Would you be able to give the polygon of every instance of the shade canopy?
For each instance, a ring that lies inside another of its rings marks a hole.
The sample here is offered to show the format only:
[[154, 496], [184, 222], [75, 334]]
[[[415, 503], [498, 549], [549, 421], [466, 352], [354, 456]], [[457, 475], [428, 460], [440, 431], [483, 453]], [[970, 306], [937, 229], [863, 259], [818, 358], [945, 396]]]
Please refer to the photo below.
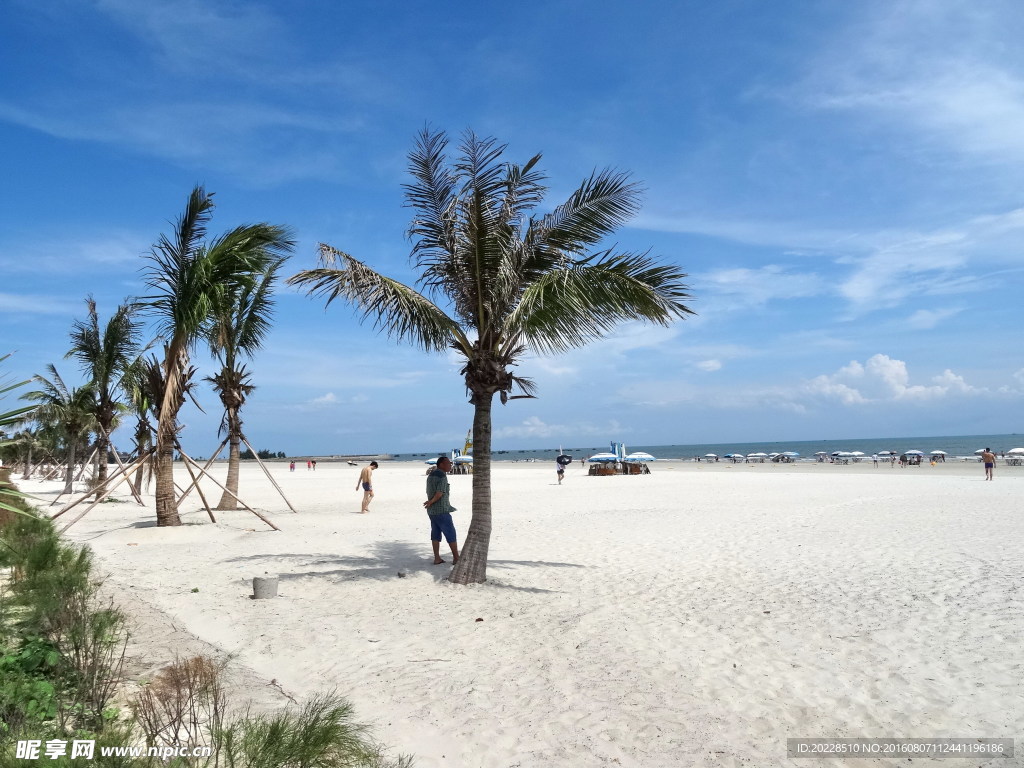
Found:
[[618, 461], [618, 457], [613, 454], [609, 453], [599, 453], [590, 457], [588, 461], [595, 462], [613, 462]]

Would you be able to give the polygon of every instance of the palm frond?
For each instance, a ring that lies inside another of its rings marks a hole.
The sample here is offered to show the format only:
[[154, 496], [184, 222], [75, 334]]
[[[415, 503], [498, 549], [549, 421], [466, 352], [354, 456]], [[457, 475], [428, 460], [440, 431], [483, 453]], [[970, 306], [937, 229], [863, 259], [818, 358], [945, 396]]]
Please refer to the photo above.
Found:
[[604, 252], [585, 262], [548, 273], [526, 289], [514, 313], [507, 319], [506, 336], [509, 344], [518, 343], [520, 339], [542, 353], [562, 352], [606, 336], [623, 321], [639, 320], [662, 325], [694, 313], [685, 303], [691, 297], [684, 281], [687, 275], [674, 265], [659, 264], [647, 254], [619, 254]]
[[[628, 174], [607, 169], [594, 173], [574, 192], [566, 202], [538, 221], [532, 222], [526, 238], [533, 252], [542, 257], [557, 258], [563, 255], [580, 255], [616, 230], [634, 216], [640, 209], [643, 191], [641, 185], [631, 181]], [[541, 263], [531, 268], [543, 271], [545, 266]]]
[[[458, 324], [427, 298], [412, 288], [382, 275], [347, 254], [324, 244], [320, 244], [320, 259], [324, 267], [300, 272], [288, 279], [287, 283], [302, 287], [308, 295], [326, 297], [327, 306], [336, 299], [341, 298], [351, 303], [361, 312], [364, 319], [373, 318], [374, 327], [401, 341], [411, 342], [429, 351], [441, 351], [454, 345], [467, 351], [471, 346]], [[342, 264], [340, 269], [333, 264]]]

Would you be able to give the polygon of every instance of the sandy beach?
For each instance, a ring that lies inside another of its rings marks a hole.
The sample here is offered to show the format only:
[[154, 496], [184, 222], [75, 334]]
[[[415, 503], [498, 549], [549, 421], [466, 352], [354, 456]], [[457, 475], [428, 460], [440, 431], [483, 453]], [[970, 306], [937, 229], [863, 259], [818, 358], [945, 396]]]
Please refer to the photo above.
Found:
[[[103, 504], [69, 530], [69, 539], [92, 547], [112, 589], [135, 621], [148, 624], [152, 652], [166, 656], [174, 644], [151, 626], [162, 621], [219, 653], [232, 655], [256, 698], [264, 698], [270, 680], [296, 700], [332, 687], [346, 695], [383, 743], [416, 756], [420, 768], [508, 768], [512, 766], [808, 766], [813, 762], [786, 759], [787, 737], [1018, 737], [1024, 736], [1024, 509], [1024, 468], [999, 466], [993, 483], [975, 462], [916, 467], [657, 463], [649, 476], [588, 477], [576, 462], [558, 487], [552, 463], [497, 463], [494, 468], [494, 528], [488, 584], [460, 588], [444, 581], [450, 567], [431, 565], [421, 463], [381, 462], [371, 514], [360, 515], [355, 466], [322, 462], [315, 472], [273, 464], [275, 475], [299, 513], [293, 515], [254, 464], [242, 467], [242, 496], [283, 529], [274, 533], [247, 511], [220, 513], [215, 525], [191, 498], [181, 528], [157, 529], [152, 509], [131, 502]], [[460, 537], [470, 521], [470, 476], [451, 477]], [[280, 573], [279, 598], [250, 600], [252, 577]], [[59, 484], [28, 481], [22, 490], [51, 499]], [[908, 765], [906, 760], [832, 760], [829, 765]], [[937, 764], [954, 768], [984, 761], [951, 759]]]

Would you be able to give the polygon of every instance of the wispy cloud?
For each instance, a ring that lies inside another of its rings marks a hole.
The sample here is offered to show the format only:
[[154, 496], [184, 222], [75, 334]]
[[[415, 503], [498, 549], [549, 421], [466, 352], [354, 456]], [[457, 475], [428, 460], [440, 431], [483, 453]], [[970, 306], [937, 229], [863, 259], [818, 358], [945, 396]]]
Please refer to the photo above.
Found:
[[40, 294], [20, 294], [0, 293], [0, 313], [31, 315], [35, 314], [50, 315], [71, 315], [82, 310], [82, 304], [78, 301], [70, 301], [66, 297]]

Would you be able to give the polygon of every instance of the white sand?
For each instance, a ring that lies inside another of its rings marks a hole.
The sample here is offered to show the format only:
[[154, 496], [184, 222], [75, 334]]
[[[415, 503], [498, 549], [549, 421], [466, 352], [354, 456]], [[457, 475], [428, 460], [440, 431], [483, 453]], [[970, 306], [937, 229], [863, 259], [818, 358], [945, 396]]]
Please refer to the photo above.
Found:
[[[151, 511], [130, 503], [102, 505], [71, 529], [70, 538], [92, 546], [130, 611], [139, 600], [166, 613], [169, 622], [235, 657], [263, 685], [273, 678], [295, 699], [331, 687], [344, 693], [385, 744], [416, 755], [419, 767], [814, 765], [813, 761], [785, 759], [787, 736], [1018, 737], [1024, 736], [1024, 508], [1024, 468], [997, 468], [996, 482], [984, 482], [979, 464], [916, 468], [657, 464], [649, 477], [588, 477], [573, 463], [561, 488], [550, 463], [494, 465], [494, 526], [488, 584], [460, 588], [444, 581], [448, 567], [430, 565], [423, 464], [384, 463], [374, 476], [377, 495], [370, 515], [358, 515], [357, 468], [322, 462], [315, 473], [274, 464], [276, 475], [300, 513], [292, 515], [253, 465], [242, 469], [242, 495], [283, 528], [273, 533], [248, 512], [220, 513], [216, 526], [192, 503], [183, 528], [156, 529]], [[460, 537], [470, 518], [470, 477], [451, 477]], [[251, 601], [251, 578], [266, 573], [282, 574], [279, 599]], [[907, 765], [906, 760], [833, 760], [828, 765]], [[980, 760], [943, 760], [946, 768], [982, 764]], [[22, 486], [31, 493], [54, 488], [32, 482]]]

